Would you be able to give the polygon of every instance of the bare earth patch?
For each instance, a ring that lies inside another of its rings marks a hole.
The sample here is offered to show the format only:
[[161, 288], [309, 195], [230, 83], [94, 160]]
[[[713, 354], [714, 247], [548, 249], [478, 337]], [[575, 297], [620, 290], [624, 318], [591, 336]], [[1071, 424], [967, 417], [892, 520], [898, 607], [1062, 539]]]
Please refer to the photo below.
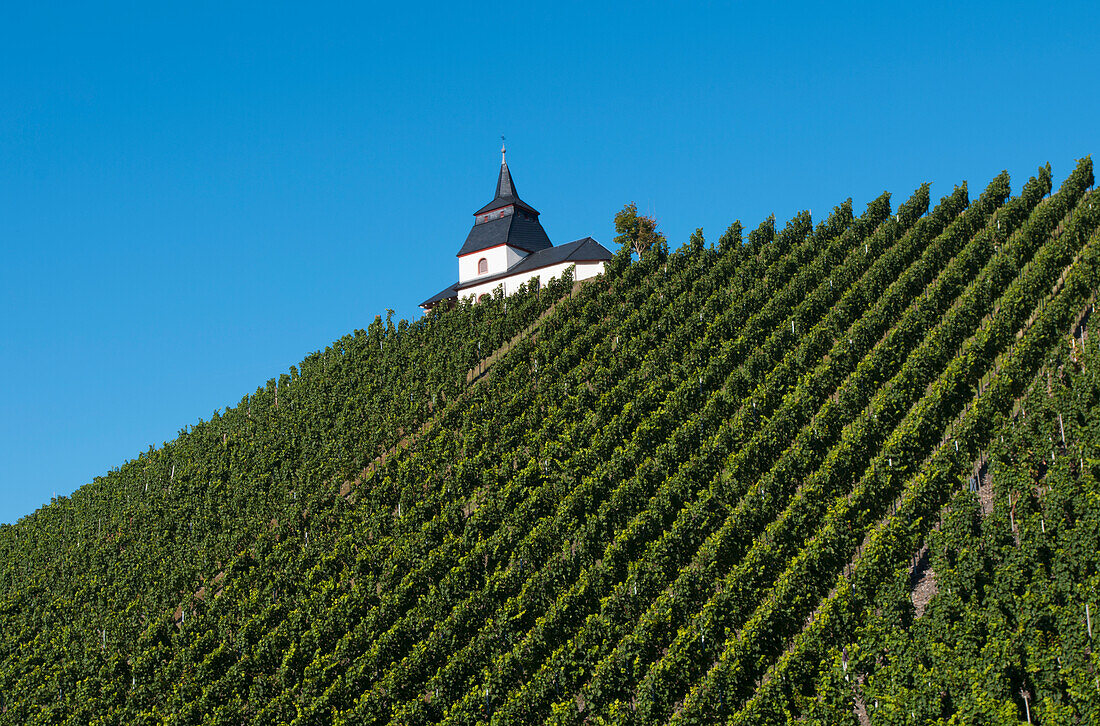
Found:
[[910, 571], [910, 587], [917, 618], [922, 617], [931, 599], [939, 591], [935, 579], [935, 573], [930, 564], [929, 552], [926, 545], [921, 551], [915, 567]]

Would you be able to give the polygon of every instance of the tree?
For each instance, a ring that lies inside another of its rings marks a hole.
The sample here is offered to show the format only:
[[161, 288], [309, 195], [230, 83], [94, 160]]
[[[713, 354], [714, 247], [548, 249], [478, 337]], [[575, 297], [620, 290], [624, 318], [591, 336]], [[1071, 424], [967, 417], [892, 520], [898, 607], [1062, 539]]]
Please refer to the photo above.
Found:
[[654, 218], [638, 214], [635, 202], [630, 202], [615, 216], [614, 222], [617, 235], [614, 241], [622, 247], [628, 247], [640, 256], [653, 245], [666, 242], [665, 236], [659, 231], [657, 222]]

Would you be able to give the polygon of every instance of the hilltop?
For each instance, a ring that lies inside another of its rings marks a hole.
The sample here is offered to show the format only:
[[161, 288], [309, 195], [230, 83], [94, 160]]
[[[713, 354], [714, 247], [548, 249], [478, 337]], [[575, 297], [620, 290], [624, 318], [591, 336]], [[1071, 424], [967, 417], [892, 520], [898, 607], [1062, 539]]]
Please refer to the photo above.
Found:
[[884, 193], [856, 217], [850, 199], [817, 224], [804, 212], [780, 227], [768, 219], [747, 234], [736, 222], [712, 245], [698, 232], [679, 250], [655, 243], [636, 260], [626, 248], [607, 261], [603, 274], [575, 287], [571, 276], [431, 312], [415, 322], [376, 319], [214, 415], [11, 526], [0, 527], [0, 723], [785, 723], [790, 717], [818, 723], [963, 721], [1073, 723], [1100, 720], [1092, 637], [1100, 587], [1100, 353], [1091, 314], [1100, 274], [1100, 206], [1088, 157], [1053, 191], [1049, 164], [1012, 195], [1007, 173], [994, 178], [974, 200], [965, 182], [933, 206], [925, 184], [898, 206]]

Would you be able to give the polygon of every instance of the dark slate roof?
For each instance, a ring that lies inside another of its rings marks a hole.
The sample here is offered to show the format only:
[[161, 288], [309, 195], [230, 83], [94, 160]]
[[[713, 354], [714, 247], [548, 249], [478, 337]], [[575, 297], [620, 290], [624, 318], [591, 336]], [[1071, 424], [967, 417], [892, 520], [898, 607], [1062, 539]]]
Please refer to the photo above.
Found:
[[538, 212], [519, 198], [506, 161], [502, 160], [495, 196], [493, 200], [474, 213], [475, 216], [510, 205], [513, 205], [537, 216]]
[[612, 259], [612, 254], [590, 236], [567, 244], [541, 250], [525, 257], [503, 272], [474, 278], [462, 284], [462, 288], [456, 283], [456, 290], [475, 286], [520, 273], [528, 272], [564, 262], [606, 261]]
[[427, 307], [446, 299], [455, 299], [457, 296], [457, 283], [455, 283], [429, 298], [420, 304], [420, 307]]
[[522, 213], [514, 213], [487, 222], [475, 223], [457, 256], [461, 256], [504, 244], [532, 253], [551, 247], [552, 244], [537, 217], [526, 218]]
[[518, 198], [514, 183], [511, 177], [509, 168], [506, 163], [506, 159], [502, 157], [502, 163], [497, 185], [495, 198], [510, 197]]
[[609, 261], [613, 256], [609, 251], [589, 236], [563, 245], [547, 248], [531, 254], [518, 261], [504, 272], [495, 275], [476, 278], [467, 282], [465, 288], [489, 281], [565, 262]]
[[[576, 262], [607, 261], [612, 259], [612, 253], [590, 237], [587, 237], [567, 244], [548, 248], [529, 254], [504, 272], [475, 278], [467, 282], [463, 287], [467, 288], [507, 277], [519, 273], [528, 272], [564, 262]], [[458, 282], [421, 303], [420, 307], [426, 307], [446, 299], [457, 299], [460, 290]]]

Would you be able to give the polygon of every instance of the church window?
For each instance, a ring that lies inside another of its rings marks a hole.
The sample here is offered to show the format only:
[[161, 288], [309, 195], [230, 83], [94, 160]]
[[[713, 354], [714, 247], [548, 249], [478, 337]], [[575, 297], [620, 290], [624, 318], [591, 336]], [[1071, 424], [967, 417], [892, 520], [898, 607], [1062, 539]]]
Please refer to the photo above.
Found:
[[488, 263], [486, 258], [481, 258], [478, 262], [478, 273], [479, 275], [488, 273]]

